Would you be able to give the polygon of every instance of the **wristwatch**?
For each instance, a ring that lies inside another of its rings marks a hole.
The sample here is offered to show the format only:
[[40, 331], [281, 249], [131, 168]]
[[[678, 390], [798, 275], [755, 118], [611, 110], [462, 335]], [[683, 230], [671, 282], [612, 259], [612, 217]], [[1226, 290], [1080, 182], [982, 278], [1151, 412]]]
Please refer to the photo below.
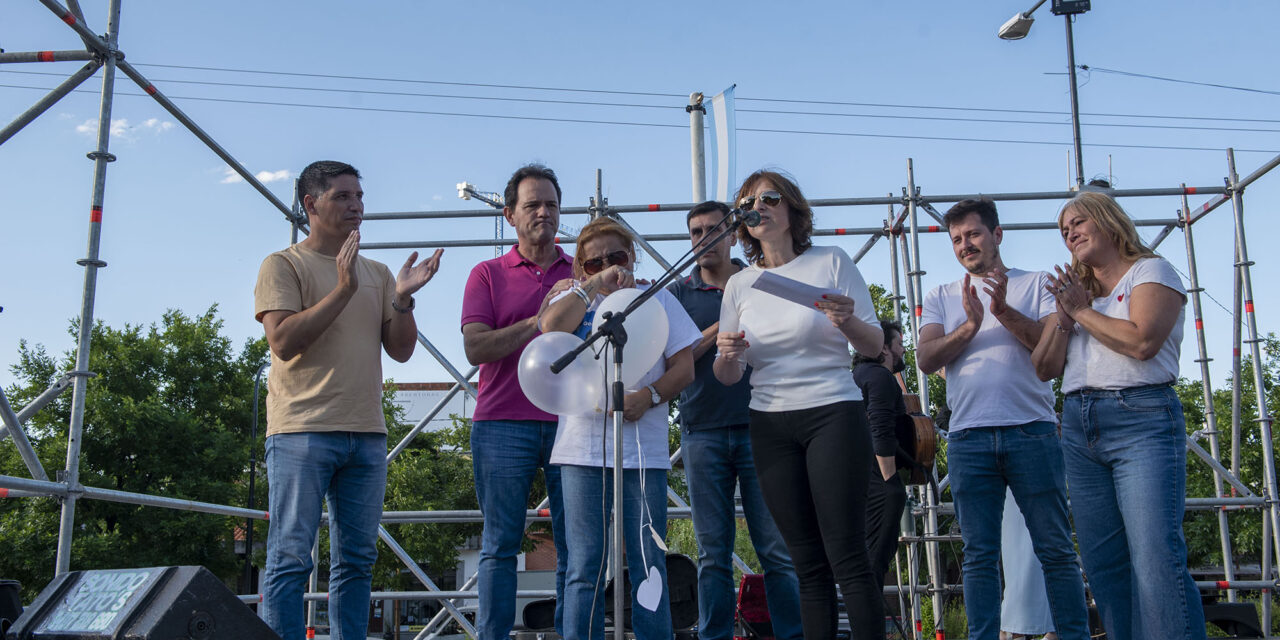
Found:
[[659, 406], [662, 402], [662, 398], [660, 394], [652, 384], [646, 385], [646, 387], [650, 392], [651, 396], [651, 400], [654, 406]]

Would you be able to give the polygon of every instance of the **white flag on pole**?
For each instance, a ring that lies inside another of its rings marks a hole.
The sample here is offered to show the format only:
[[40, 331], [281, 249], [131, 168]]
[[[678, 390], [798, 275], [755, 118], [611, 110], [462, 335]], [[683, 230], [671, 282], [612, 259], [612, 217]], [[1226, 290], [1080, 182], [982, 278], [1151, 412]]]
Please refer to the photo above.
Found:
[[714, 154], [712, 165], [712, 198], [718, 201], [729, 203], [732, 194], [731, 190], [736, 187], [736, 121], [734, 101], [735, 84], [711, 98], [711, 109], [708, 115], [710, 122], [711, 147]]

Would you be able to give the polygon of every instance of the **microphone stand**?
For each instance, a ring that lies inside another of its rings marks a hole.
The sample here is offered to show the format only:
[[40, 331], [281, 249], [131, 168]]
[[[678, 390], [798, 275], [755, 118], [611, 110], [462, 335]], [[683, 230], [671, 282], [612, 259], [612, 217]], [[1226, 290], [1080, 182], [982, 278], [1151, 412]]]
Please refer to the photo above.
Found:
[[633, 311], [650, 299], [722, 239], [737, 230], [751, 213], [734, 208], [717, 225], [728, 223], [722, 231], [695, 253], [692, 248], [685, 254], [686, 258], [668, 270], [652, 285], [620, 312], [606, 312], [602, 317], [603, 323], [580, 344], [550, 365], [552, 374], [558, 374], [596, 341], [606, 337], [614, 358], [614, 370], [609, 392], [614, 433], [612, 541], [610, 554], [614, 572], [613, 612], [614, 640], [625, 640], [623, 619], [624, 605], [623, 558], [624, 540], [623, 517], [623, 409], [625, 386], [621, 380], [624, 349], [627, 339], [624, 322]]

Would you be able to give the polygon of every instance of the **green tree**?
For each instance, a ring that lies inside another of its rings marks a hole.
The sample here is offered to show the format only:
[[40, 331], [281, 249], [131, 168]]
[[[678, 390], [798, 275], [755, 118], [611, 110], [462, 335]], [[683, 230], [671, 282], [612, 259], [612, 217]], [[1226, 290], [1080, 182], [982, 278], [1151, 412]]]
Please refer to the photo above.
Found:
[[[452, 427], [438, 431], [425, 431], [419, 434], [389, 466], [384, 509], [390, 511], [453, 510], [478, 510], [469, 448], [470, 420], [454, 415]], [[388, 531], [416, 561], [434, 575], [450, 572], [456, 567], [459, 547], [470, 537], [481, 533], [480, 523], [386, 524]], [[423, 588], [413, 576], [403, 571], [403, 562], [382, 545], [374, 571], [374, 583], [376, 588], [415, 590]], [[409, 432], [411, 425], [403, 424], [401, 408], [391, 403], [389, 393], [383, 406], [388, 410], [389, 442], [394, 446]]]
[[[1256, 420], [1258, 416], [1253, 362], [1251, 358], [1244, 358], [1240, 382], [1241, 402], [1240, 412], [1241, 430], [1241, 443], [1240, 479], [1259, 496], [1266, 488], [1261, 433]], [[1223, 565], [1217, 516], [1214, 511], [1189, 511], [1183, 521], [1188, 550], [1188, 558], [1190, 566]], [[1234, 554], [1239, 563], [1252, 563], [1260, 556], [1262, 514], [1256, 509], [1228, 510], [1228, 521]], [[1269, 414], [1274, 417], [1280, 406], [1280, 391], [1275, 384], [1280, 375], [1280, 339], [1269, 333], [1262, 341], [1262, 375]], [[1231, 418], [1232, 381], [1229, 374], [1223, 385], [1213, 391], [1213, 401], [1221, 452], [1221, 461], [1226, 468], [1231, 468], [1230, 453], [1232, 447]], [[1183, 378], [1175, 388], [1182, 402], [1188, 434], [1207, 428], [1203, 391], [1200, 381]], [[1188, 452], [1186, 496], [1205, 497], [1214, 495], [1213, 473], [1206, 463]], [[1199, 438], [1198, 442], [1206, 451], [1210, 450], [1207, 438]], [[1273, 426], [1272, 441], [1273, 450], [1280, 442]], [[1224, 488], [1230, 496], [1232, 488], [1224, 483]]]
[[[266, 358], [266, 340], [249, 341], [236, 353], [213, 306], [200, 316], [190, 317], [178, 311], [167, 311], [159, 325], [112, 328], [99, 321], [93, 329], [89, 369], [97, 376], [88, 380], [79, 481], [87, 486], [224, 504], [244, 505], [254, 372]], [[112, 568], [180, 564], [202, 564], [229, 583], [237, 576], [241, 560], [234, 552], [233, 529], [243, 522], [223, 516], [84, 499], [77, 501], [71, 560], [74, 569]], [[34, 596], [53, 576], [59, 514], [59, 500], [48, 498], [0, 500], [0, 544], [8, 551], [0, 556], [0, 574], [22, 581], [26, 599]], [[71, 351], [56, 359], [41, 346], [23, 343], [13, 372], [18, 382], [6, 391], [15, 406], [26, 405], [75, 362]], [[66, 392], [25, 424], [34, 447], [49, 473], [64, 467], [72, 393]], [[0, 474], [27, 477], [28, 472], [12, 446], [0, 446]]]

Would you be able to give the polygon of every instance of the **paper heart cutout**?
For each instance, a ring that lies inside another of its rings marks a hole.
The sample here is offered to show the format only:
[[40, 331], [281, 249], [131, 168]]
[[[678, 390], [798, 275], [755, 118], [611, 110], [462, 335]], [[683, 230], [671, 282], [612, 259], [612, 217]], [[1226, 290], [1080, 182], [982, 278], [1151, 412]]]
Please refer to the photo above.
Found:
[[657, 568], [651, 565], [646, 579], [640, 583], [636, 595], [636, 602], [643, 608], [655, 613], [659, 605], [663, 591], [663, 582]]
[[1119, 294], [1117, 298], [1117, 300], [1118, 302], [1122, 302], [1124, 298], [1124, 294]]

